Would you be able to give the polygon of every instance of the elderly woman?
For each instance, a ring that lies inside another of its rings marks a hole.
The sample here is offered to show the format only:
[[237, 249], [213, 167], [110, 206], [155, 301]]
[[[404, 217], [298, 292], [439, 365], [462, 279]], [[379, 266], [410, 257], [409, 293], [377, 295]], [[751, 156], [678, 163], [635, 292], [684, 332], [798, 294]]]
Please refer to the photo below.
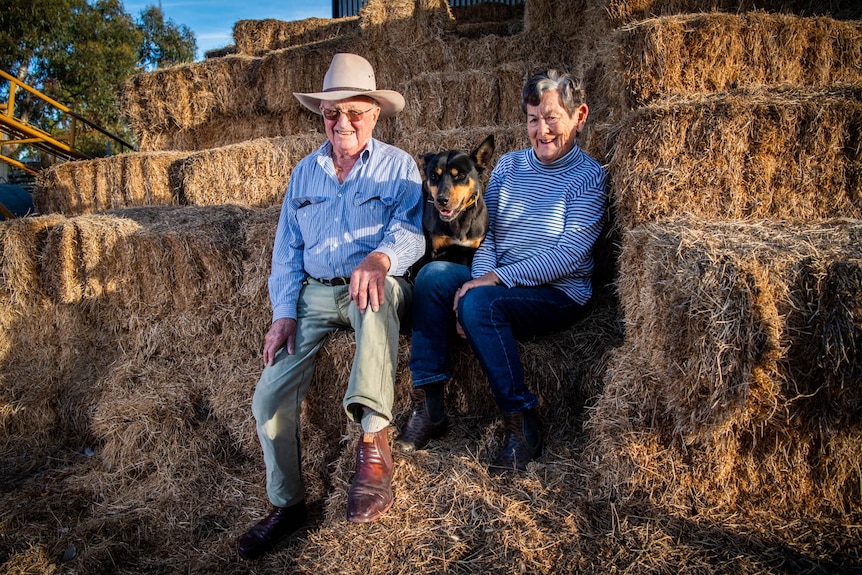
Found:
[[532, 76], [522, 90], [521, 107], [525, 113], [531, 148], [504, 154], [492, 172], [485, 197], [490, 216], [490, 228], [470, 267], [446, 262], [433, 262], [421, 269], [415, 283], [410, 369], [413, 377], [412, 414], [395, 445], [404, 452], [424, 448], [430, 440], [445, 433], [448, 422], [443, 400], [445, 382], [450, 378], [449, 337], [456, 331], [466, 339], [482, 366], [504, 422], [507, 436], [503, 448], [491, 464], [491, 471], [524, 470], [528, 462], [542, 455], [543, 439], [537, 410], [538, 398], [526, 387], [516, 339], [563, 329], [577, 321], [592, 294], [593, 247], [604, 225], [607, 199], [605, 169], [577, 146], [577, 138], [589, 115], [582, 84], [567, 74], [552, 70]]

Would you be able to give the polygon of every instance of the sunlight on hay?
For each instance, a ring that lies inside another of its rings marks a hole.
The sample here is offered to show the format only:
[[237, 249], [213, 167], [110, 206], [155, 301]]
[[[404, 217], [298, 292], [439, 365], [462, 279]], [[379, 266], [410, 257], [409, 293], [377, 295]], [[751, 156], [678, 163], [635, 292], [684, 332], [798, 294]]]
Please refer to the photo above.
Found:
[[223, 58], [216, 58], [135, 75], [124, 83], [119, 93], [120, 110], [138, 132], [165, 131], [188, 128], [202, 124], [219, 115], [241, 115], [255, 112], [255, 99], [247, 97], [247, 91], [254, 81], [258, 61], [254, 58], [239, 56], [230, 56]]
[[615, 30], [613, 40], [603, 55], [604, 71], [601, 90], [615, 110], [625, 111], [649, 103], [660, 97], [697, 94], [770, 85], [786, 85], [820, 87], [838, 84], [858, 83], [862, 78], [862, 55], [856, 47], [861, 24], [855, 21], [843, 22], [826, 18], [813, 20], [790, 15], [749, 12], [741, 14], [689, 14], [646, 20]]
[[862, 126], [862, 92], [856, 87], [843, 89], [744, 91], [670, 101], [640, 108], [623, 122], [613, 158], [611, 173], [620, 225], [628, 229], [641, 223], [682, 216], [709, 219], [760, 219], [769, 218], [805, 220], [834, 217], [862, 218], [862, 180], [857, 175], [862, 169], [862, 150], [854, 143]]
[[287, 22], [271, 19], [257, 20], [240, 20], [233, 25], [233, 36], [238, 52], [244, 55], [260, 56], [270, 51], [321, 41], [333, 39], [358, 33], [359, 29], [359, 16], [353, 16], [337, 19], [311, 18]]
[[184, 200], [191, 205], [215, 205], [230, 203], [253, 207], [266, 207], [281, 204], [293, 166], [303, 157], [317, 149], [325, 138], [321, 133], [283, 138], [260, 139], [197, 153], [190, 155], [180, 166], [176, 175], [181, 184]]
[[34, 193], [34, 202], [41, 213], [60, 212], [69, 215], [87, 214], [112, 209], [146, 205], [176, 205], [178, 201], [177, 194], [170, 181], [170, 166], [188, 154], [169, 152], [129, 153], [86, 161], [65, 162], [40, 173]]

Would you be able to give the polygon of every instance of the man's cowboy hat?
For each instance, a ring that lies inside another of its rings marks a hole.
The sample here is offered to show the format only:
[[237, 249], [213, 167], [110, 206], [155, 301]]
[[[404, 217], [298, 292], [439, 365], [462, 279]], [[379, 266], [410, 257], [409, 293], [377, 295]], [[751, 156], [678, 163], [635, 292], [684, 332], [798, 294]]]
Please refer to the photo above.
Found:
[[380, 117], [384, 118], [395, 114], [402, 110], [406, 102], [400, 93], [389, 90], [377, 90], [374, 72], [370, 63], [359, 55], [347, 53], [339, 53], [334, 56], [323, 82], [323, 91], [315, 93], [294, 93], [295, 96], [306, 108], [320, 115], [320, 101], [335, 101], [360, 96], [370, 97], [378, 103], [381, 109]]

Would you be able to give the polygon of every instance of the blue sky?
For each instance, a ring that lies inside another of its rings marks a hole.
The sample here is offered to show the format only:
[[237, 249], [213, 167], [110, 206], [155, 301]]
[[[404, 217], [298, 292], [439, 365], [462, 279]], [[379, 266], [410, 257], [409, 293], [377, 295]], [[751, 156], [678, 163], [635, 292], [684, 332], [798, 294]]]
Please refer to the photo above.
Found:
[[[235, 23], [240, 20], [257, 20], [270, 18], [287, 21], [299, 20], [312, 17], [332, 18], [332, 0], [161, 0], [161, 7], [166, 20], [171, 20], [178, 26], [185, 25], [194, 32], [197, 42], [197, 59], [201, 61], [206, 51], [224, 47], [233, 43], [232, 30]], [[159, 6], [159, 0], [127, 1], [123, 3], [127, 13], [137, 20], [141, 11], [151, 5]]]

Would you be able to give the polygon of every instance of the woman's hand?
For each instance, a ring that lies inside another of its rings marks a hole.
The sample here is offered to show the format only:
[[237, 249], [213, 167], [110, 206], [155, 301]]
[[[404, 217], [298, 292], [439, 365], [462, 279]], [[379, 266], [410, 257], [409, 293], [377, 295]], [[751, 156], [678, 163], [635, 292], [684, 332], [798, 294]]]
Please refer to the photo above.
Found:
[[488, 273], [464, 283], [458, 290], [455, 295], [453, 306], [456, 316], [456, 327], [457, 333], [463, 338], [467, 337], [460, 323], [458, 316], [458, 304], [460, 299], [471, 289], [476, 287], [500, 285], [502, 282], [493, 270]]

